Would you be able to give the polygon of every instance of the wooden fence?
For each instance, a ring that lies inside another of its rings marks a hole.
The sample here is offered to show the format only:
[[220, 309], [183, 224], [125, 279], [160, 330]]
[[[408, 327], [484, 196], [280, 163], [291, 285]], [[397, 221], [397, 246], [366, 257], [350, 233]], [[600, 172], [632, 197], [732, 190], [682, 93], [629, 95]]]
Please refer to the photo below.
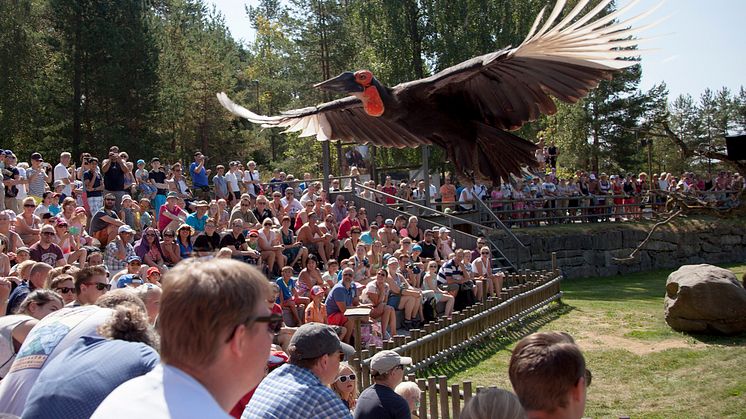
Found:
[[371, 357], [378, 351], [382, 349], [391, 349], [403, 356], [413, 357], [413, 363], [406, 371], [409, 381], [415, 381], [423, 392], [420, 405], [420, 418], [440, 418], [458, 418], [462, 399], [464, 403], [472, 396], [472, 387], [470, 382], [448, 387], [445, 377], [416, 378], [416, 373], [425, 369], [434, 363], [455, 355], [524, 317], [561, 298], [560, 282], [562, 278], [557, 270], [550, 272], [538, 272], [513, 274], [506, 276], [506, 283], [515, 285], [503, 289], [500, 298], [491, 297], [464, 310], [453, 314], [452, 319], [441, 318], [436, 322], [430, 322], [422, 330], [412, 330], [410, 336], [395, 336], [393, 342], [384, 342], [383, 348], [371, 345], [361, 350], [357, 357], [350, 362], [359, 377], [357, 381], [360, 390], [372, 384], [370, 369]]

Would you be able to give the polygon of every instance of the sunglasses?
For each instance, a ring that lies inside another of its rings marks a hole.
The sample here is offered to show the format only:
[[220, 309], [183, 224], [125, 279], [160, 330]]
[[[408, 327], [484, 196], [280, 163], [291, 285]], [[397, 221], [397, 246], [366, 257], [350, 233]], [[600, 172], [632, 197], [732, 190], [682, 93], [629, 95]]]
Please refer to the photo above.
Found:
[[66, 294], [74, 292], [74, 288], [68, 287], [59, 287], [54, 290], [62, 294]]
[[251, 316], [245, 321], [236, 325], [226, 340], [226, 343], [230, 342], [235, 334], [238, 327], [242, 324], [248, 324], [252, 322], [261, 323], [267, 323], [267, 328], [269, 333], [276, 334], [280, 332], [282, 328], [283, 324], [283, 319], [282, 315], [278, 314], [272, 314], [268, 316]]
[[164, 234], [164, 236], [162, 237], [167, 238], [173, 238], [176, 236], [172, 234]]
[[353, 274], [347, 273], [342, 275], [344, 277], [353, 277]]
[[356, 379], [356, 375], [354, 374], [350, 374], [348, 375], [344, 375], [337, 377], [337, 381], [344, 383], [348, 381], [353, 381]]
[[157, 235], [154, 233], [146, 233], [145, 236], [150, 237], [154, 237]]
[[24, 207], [33, 208], [37, 207], [36, 206], [35, 204], [24, 204]]
[[491, 253], [487, 252], [481, 252], [482, 255], [488, 255]]
[[105, 199], [105, 201], [110, 202], [114, 202], [117, 200], [113, 199]]
[[[96, 283], [95, 282], [95, 286], [98, 291], [102, 291], [104, 290], [109, 291], [111, 288], [111, 284], [105, 283]], [[94, 285], [93, 283], [89, 284], [85, 284], [88, 285]]]
[[53, 236], [57, 233], [51, 232], [44, 232], [40, 234], [44, 235]]

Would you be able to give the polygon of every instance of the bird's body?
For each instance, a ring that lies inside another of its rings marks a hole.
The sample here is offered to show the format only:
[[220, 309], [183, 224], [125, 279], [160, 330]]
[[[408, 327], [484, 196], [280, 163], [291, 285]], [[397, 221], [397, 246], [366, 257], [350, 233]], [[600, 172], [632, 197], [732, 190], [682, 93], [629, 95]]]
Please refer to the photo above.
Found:
[[522, 167], [536, 165], [534, 144], [510, 133], [543, 114], [555, 114], [556, 107], [550, 95], [569, 103], [574, 103], [584, 96], [603, 79], [610, 79], [613, 72], [637, 64], [625, 58], [638, 53], [627, 49], [638, 42], [629, 40], [631, 32], [628, 26], [632, 21], [643, 17], [652, 11], [622, 22], [613, 22], [618, 15], [632, 5], [592, 21], [612, 0], [604, 0], [584, 16], [578, 16], [589, 0], [582, 0], [556, 25], [552, 25], [564, 7], [566, 0], [559, 0], [543, 27], [538, 28], [543, 12], [538, 16], [525, 41], [517, 48], [507, 48], [470, 59], [427, 78], [400, 84], [390, 88], [383, 85], [367, 70], [343, 73], [315, 86], [324, 89], [352, 95], [316, 106], [284, 112], [277, 116], [258, 115], [234, 103], [223, 93], [217, 94], [221, 104], [234, 114], [267, 127], [284, 127], [289, 132], [301, 132], [301, 136], [315, 135], [319, 140], [344, 140], [390, 147], [415, 147], [426, 144], [434, 144], [444, 148], [460, 174], [499, 181], [520, 172]]

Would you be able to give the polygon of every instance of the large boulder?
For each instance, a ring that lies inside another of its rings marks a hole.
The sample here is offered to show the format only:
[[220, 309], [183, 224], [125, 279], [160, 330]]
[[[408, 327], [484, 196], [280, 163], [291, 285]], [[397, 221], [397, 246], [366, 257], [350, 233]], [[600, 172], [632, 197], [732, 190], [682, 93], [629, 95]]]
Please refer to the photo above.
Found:
[[746, 290], [731, 271], [707, 264], [685, 265], [669, 275], [666, 286], [665, 307], [665, 319], [669, 326], [678, 331], [687, 332], [730, 334], [735, 334], [746, 331]]

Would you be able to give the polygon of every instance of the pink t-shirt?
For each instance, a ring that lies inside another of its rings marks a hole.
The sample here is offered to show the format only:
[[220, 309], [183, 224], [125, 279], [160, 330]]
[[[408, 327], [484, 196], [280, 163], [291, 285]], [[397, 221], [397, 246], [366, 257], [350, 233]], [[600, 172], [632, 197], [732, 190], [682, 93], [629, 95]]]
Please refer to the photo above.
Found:
[[166, 205], [162, 205], [160, 208], [158, 220], [158, 228], [161, 232], [165, 229], [172, 220], [172, 219], [163, 216], [164, 212], [168, 211], [170, 213], [175, 216], [179, 214], [183, 210], [176, 204], [173, 209], [169, 210]]

